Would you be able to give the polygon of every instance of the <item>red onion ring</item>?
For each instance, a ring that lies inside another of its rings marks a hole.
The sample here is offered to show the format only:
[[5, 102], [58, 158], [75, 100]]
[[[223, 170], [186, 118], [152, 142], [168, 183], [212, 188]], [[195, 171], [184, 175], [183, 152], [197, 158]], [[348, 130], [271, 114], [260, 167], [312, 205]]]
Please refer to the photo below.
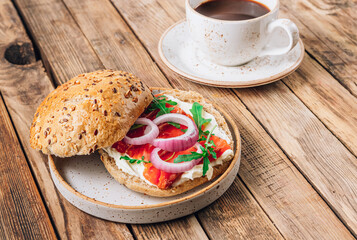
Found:
[[[161, 149], [159, 148], [155, 148], [151, 153], [150, 160], [154, 167], [168, 173], [181, 173], [187, 171], [191, 169], [200, 162], [202, 158], [197, 159], [187, 162], [177, 163], [173, 163], [167, 162], [161, 159], [158, 153]], [[202, 146], [198, 143], [196, 143], [195, 146], [197, 149], [197, 153], [202, 153], [200, 146]]]
[[157, 125], [153, 123], [150, 119], [144, 118], [138, 118], [135, 123], [136, 124], [141, 124], [149, 126], [145, 129], [144, 135], [140, 137], [133, 138], [126, 136], [124, 137], [123, 141], [128, 144], [135, 145], [141, 145], [145, 144], [150, 143], [157, 137], [159, 133], [159, 129]]
[[178, 123], [184, 125], [188, 127], [186, 133], [182, 135], [176, 137], [163, 139], [159, 138], [154, 139], [152, 143], [153, 146], [160, 148], [167, 151], [174, 152], [182, 151], [194, 146], [197, 141], [199, 137], [199, 133], [196, 124], [188, 117], [184, 115], [175, 113], [168, 113], [170, 114], [165, 114], [153, 120], [156, 125], [166, 122], [173, 122]]

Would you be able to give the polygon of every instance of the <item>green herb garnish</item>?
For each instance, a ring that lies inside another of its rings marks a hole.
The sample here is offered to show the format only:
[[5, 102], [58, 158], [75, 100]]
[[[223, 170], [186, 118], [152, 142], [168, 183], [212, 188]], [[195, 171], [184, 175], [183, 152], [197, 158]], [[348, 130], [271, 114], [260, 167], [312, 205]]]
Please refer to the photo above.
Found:
[[179, 155], [174, 161], [174, 163], [186, 162], [201, 158], [203, 158], [203, 176], [205, 176], [209, 168], [209, 166], [210, 162], [208, 157], [209, 157], [210, 153], [214, 159], [217, 159], [216, 153], [214, 151], [215, 144], [214, 144], [213, 140], [210, 140], [212, 133], [217, 126], [213, 126], [215, 127], [210, 131], [209, 132], [206, 138], [206, 143], [205, 141], [204, 146], [205, 147], [201, 146], [200, 147], [203, 153], [191, 152], [191, 154], [183, 155]]
[[167, 107], [167, 104], [174, 106], [177, 105], [177, 102], [171, 100], [167, 100], [167, 97], [163, 95], [162, 95], [158, 97], [156, 97], [154, 96], [153, 100], [149, 107], [149, 111], [153, 111], [154, 110], [159, 109], [159, 111], [156, 116], [157, 117], [169, 113], [173, 110], [174, 110], [174, 107]]
[[203, 106], [200, 104], [196, 102], [194, 102], [190, 111], [192, 114], [192, 116], [198, 128], [199, 132], [200, 139], [199, 138], [199, 142], [202, 136], [203, 135], [208, 135], [209, 133], [209, 131], [203, 131], [202, 129], [202, 125], [203, 125], [210, 122], [212, 120], [210, 119], [206, 119], [202, 117]]
[[130, 161], [128, 162], [132, 164], [135, 163], [139, 164], [143, 162], [146, 163], [150, 163], [150, 161], [146, 161], [144, 160], [144, 156], [141, 156], [143, 157], [139, 160], [140, 159], [135, 159], [131, 158], [128, 156], [122, 156], [121, 155], [120, 160], [125, 160]]

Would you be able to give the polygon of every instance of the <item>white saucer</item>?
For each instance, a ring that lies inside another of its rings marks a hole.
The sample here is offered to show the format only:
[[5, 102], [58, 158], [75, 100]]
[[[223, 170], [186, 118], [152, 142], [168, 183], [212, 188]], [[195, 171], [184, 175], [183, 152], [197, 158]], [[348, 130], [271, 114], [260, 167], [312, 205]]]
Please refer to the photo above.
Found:
[[[304, 47], [301, 38], [295, 47], [288, 54], [277, 56], [270, 56], [258, 57], [244, 65], [233, 67], [227, 67], [218, 65], [211, 62], [196, 48], [194, 43], [190, 38], [188, 30], [186, 26], [186, 21], [182, 20], [169, 28], [162, 36], [159, 43], [159, 53], [162, 60], [170, 69], [191, 81], [207, 85], [219, 87], [239, 88], [250, 87], [267, 84], [278, 80], [288, 75], [296, 70], [302, 61], [304, 54]], [[276, 41], [284, 41], [285, 34], [278, 34]]]
[[72, 204], [76, 207], [87, 213], [100, 218], [116, 222], [137, 224], [161, 222], [170, 220], [191, 214], [210, 204], [221, 196], [229, 187], [233, 182], [236, 177], [240, 166], [241, 144], [238, 128], [232, 118], [216, 105], [216, 109], [222, 113], [226, 120], [233, 137], [235, 154], [231, 163], [227, 170], [220, 176], [187, 192], [175, 196], [159, 198], [135, 192], [127, 188], [118, 182], [108, 173], [100, 159], [99, 154], [95, 153], [90, 155], [72, 157], [63, 159], [49, 155], [49, 163], [51, 176], [59, 192]]

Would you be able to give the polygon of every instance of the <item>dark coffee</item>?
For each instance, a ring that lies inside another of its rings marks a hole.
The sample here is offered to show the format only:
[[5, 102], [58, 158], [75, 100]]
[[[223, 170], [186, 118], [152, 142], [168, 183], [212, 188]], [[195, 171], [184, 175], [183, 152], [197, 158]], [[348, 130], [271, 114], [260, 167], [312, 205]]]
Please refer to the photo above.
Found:
[[201, 3], [195, 10], [206, 16], [222, 20], [244, 20], [256, 18], [265, 14], [270, 11], [268, 7], [261, 3], [253, 1], [247, 0], [212, 0]]

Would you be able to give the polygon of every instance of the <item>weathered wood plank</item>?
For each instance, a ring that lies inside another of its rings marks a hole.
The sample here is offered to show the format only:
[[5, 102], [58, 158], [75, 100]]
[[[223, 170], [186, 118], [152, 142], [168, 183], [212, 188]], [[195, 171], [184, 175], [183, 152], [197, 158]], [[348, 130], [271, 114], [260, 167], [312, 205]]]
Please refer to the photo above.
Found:
[[[111, 6], [110, 2], [90, 0], [85, 2], [75, 0], [65, 1], [64, 2], [87, 38], [97, 54], [100, 53], [100, 59], [105, 67], [108, 68], [119, 69], [134, 73], [144, 81], [151, 86], [162, 87], [170, 87], [169, 81], [161, 81], [164, 79], [163, 75], [152, 61], [148, 54], [142, 54], [143, 49], [129, 28], [122, 22], [118, 19], [118, 15], [114, 8]], [[106, 17], [107, 18], [102, 18], [104, 12]]]
[[284, 82], [295, 94], [325, 125], [356, 157], [357, 155], [357, 98], [350, 94], [350, 92], [341, 86], [338, 82], [333, 80], [330, 74], [320, 67], [318, 63], [312, 59], [306, 54], [305, 58], [298, 71], [294, 74], [289, 76], [283, 80]]
[[[0, 95], [0, 187], [0, 239], [56, 239], [55, 232], [45, 208], [22, 150], [17, 138], [15, 131], [10, 120], [3, 101]], [[9, 5], [3, 2], [0, 5], [0, 19], [2, 19], [4, 9]]]
[[[153, 240], [158, 239], [174, 239], [171, 237], [175, 236], [175, 239], [200, 239], [204, 240], [208, 239], [207, 236], [201, 227], [199, 223], [194, 215], [190, 215], [190, 216], [176, 220], [153, 224], [133, 225], [132, 227], [134, 232], [137, 239], [148, 239]], [[198, 229], [194, 231], [194, 229]]]
[[[50, 73], [58, 84], [75, 76], [83, 72], [88, 72], [103, 68], [103, 65], [98, 60], [93, 50], [87, 40], [82, 34], [75, 22], [60, 0], [53, 0], [49, 1], [45, 0], [30, 1], [22, 0], [13, 0], [20, 12], [24, 17], [25, 23], [32, 26], [29, 28], [30, 34], [37, 37], [34, 40], [40, 51], [42, 60], [46, 68]], [[52, 52], [49, 56], [43, 53]], [[54, 27], [57, 31], [52, 31]], [[61, 42], [61, 45], [56, 43]]]
[[[75, 75], [87, 71], [92, 71], [98, 68], [104, 68], [101, 61], [98, 59], [85, 38], [62, 2], [56, 1], [46, 3], [42, 1], [39, 6], [36, 1], [15, 1], [29, 26], [30, 31], [34, 33], [34, 38], [47, 62], [47, 66], [55, 77], [57, 83], [63, 83]], [[56, 210], [59, 212], [59, 223], [63, 237], [75, 239], [82, 237], [113, 239], [118, 238], [123, 239], [132, 238], [125, 225], [113, 223], [97, 219], [82, 213], [81, 218], [78, 218], [69, 211], [60, 209]], [[173, 239], [177, 239], [178, 235], [183, 233], [187, 235], [195, 231], [198, 237], [203, 231], [199, 225], [192, 225], [180, 231], [174, 231], [166, 237]], [[136, 66], [140, 69], [138, 65], [140, 59], [140, 55], [137, 60], [121, 66], [125, 71]], [[148, 80], [148, 70], [151, 71], [150, 66], [142, 65], [141, 70], [141, 78]], [[174, 229], [180, 229], [179, 224], [173, 221], [168, 225]], [[40, 91], [39, 101], [40, 101], [49, 93]], [[159, 232], [158, 226], [149, 226], [153, 232]], [[80, 211], [72, 206], [66, 201], [63, 205], [69, 205], [72, 211]], [[66, 23], [66, 28], [62, 27], [58, 28], [59, 23]], [[62, 59], [67, 62], [62, 63], [54, 59]], [[130, 45], [130, 41], [119, 38], [125, 41]], [[154, 80], [157, 76], [151, 73]], [[119, 31], [118, 35], [126, 34]], [[42, 24], [47, 24], [45, 30]], [[125, 61], [125, 56], [119, 60]], [[81, 52], [87, 53], [81, 56]], [[166, 84], [162, 86], [169, 86], [168, 82]], [[38, 106], [38, 102], [33, 106]], [[57, 10], [60, 14], [56, 14]], [[49, 82], [47, 78], [45, 82]], [[33, 80], [31, 84], [35, 84]]]
[[[4, 4], [0, 13], [1, 22], [0, 27], [0, 51], [2, 56], [7, 47], [12, 45], [16, 46], [15, 42], [22, 42], [15, 58], [21, 61], [28, 59], [27, 65], [21, 65], [11, 64], [2, 58], [0, 66], [0, 88], [11, 116], [40, 188], [61, 239], [131, 239], [132, 237], [126, 225], [122, 224], [117, 224], [94, 218], [86, 214], [74, 207], [61, 196], [57, 191], [51, 179], [47, 164], [47, 157], [29, 147], [29, 129], [33, 115], [38, 105], [49, 92], [53, 90], [52, 83], [45, 73], [41, 62], [34, 62], [35, 59], [31, 43], [27, 36], [15, 9], [9, 1], [2, 1]], [[43, 221], [39, 216], [32, 219], [39, 224]], [[41, 239], [49, 239], [49, 237], [44, 237]], [[35, 204], [32, 199], [31, 205]], [[22, 197], [26, 200], [26, 195]]]
[[[251, 211], [258, 207], [256, 201], [252, 201], [252, 199], [245, 197], [250, 195], [247, 188], [243, 184], [240, 178], [238, 176], [232, 185], [224, 195], [211, 205], [205, 209], [198, 212], [197, 215], [200, 220], [203, 227], [207, 233], [210, 239], [263, 239], [285, 239], [280, 235], [270, 231], [272, 230], [261, 225], [261, 228], [255, 228], [256, 224], [261, 222], [262, 220], [267, 221], [267, 215], [262, 216], [259, 212]], [[241, 226], [239, 229], [235, 226]], [[247, 213], [250, 217], [245, 216]], [[240, 192], [244, 192], [243, 196]]]
[[237, 95], [242, 99], [248, 108], [254, 115], [265, 127], [282, 148], [292, 161], [333, 209], [340, 218], [352, 232], [357, 233], [357, 213], [356, 209], [357, 203], [357, 163], [356, 159], [316, 117], [313, 113], [306, 111], [304, 106], [296, 96], [292, 95], [289, 89], [281, 83], [275, 83], [268, 86], [254, 89], [236, 91]]
[[[298, 119], [302, 118], [308, 121], [313, 121], [317, 131], [321, 131], [329, 140], [328, 145], [320, 143], [314, 149], [310, 148], [300, 149], [289, 149], [289, 153], [294, 162], [308, 162], [306, 156], [312, 155], [316, 160], [330, 174], [315, 173], [308, 169], [311, 163], [305, 165], [303, 170], [315, 177], [313, 184], [329, 200], [328, 202], [351, 229], [354, 228], [355, 219], [354, 202], [355, 196], [354, 175], [347, 182], [344, 178], [342, 173], [346, 171], [350, 173], [355, 171], [354, 158], [344, 147], [321, 123], [317, 118], [313, 117], [311, 113], [301, 102], [297, 103], [297, 98], [281, 82], [270, 86], [258, 88], [255, 90], [234, 90], [241, 96], [240, 92], [252, 92], [251, 102], [247, 100], [250, 104], [258, 106], [263, 106], [267, 100], [258, 98], [254, 103], [254, 94], [267, 88], [273, 88], [277, 92], [283, 91], [289, 98], [289, 101], [279, 102], [264, 108], [264, 115], [272, 118], [261, 121], [264, 125], [273, 119], [274, 123], [267, 126], [281, 132], [283, 136], [278, 139], [279, 144], [283, 143], [288, 144], [291, 139], [293, 133], [298, 132], [301, 125], [295, 125], [288, 129], [280, 126], [285, 121], [275, 121], [273, 116], [269, 111], [273, 109], [274, 114], [283, 115], [287, 112], [291, 115], [295, 113], [294, 109], [290, 109], [289, 102], [290, 100], [299, 109], [300, 114]], [[128, 22], [154, 58], [160, 64], [162, 64], [157, 54], [157, 43], [161, 33], [178, 19], [171, 19], [172, 15], [177, 15], [177, 13], [169, 14], [176, 4], [182, 5], [183, 1], [179, 2], [175, 1], [155, 1], [133, 2], [125, 4], [120, 0], [113, 0], [115, 5]], [[347, 166], [340, 166], [340, 169], [332, 169], [329, 167], [330, 161], [343, 161]], [[176, 78], [163, 64], [162, 68], [170, 79]], [[299, 136], [300, 141], [312, 138], [307, 133]], [[324, 151], [325, 148], [331, 148], [328, 146], [334, 146], [337, 151], [333, 153]], [[312, 137], [314, 141], [319, 141], [319, 134], [316, 134]], [[300, 150], [300, 158], [296, 160], [293, 156]], [[329, 188], [330, 184], [335, 187], [339, 184], [343, 184], [340, 187], [335, 189]], [[346, 191], [349, 195], [350, 199], [342, 199]], [[296, 119], [290, 120], [292, 124], [296, 124]], [[188, 83], [184, 83], [185, 86], [189, 85], [191, 89], [195, 89]], [[331, 179], [339, 181], [338, 183], [330, 182]], [[147, 22], [145, 26], [141, 25], [140, 22]], [[324, 181], [318, 181], [318, 177], [324, 179]], [[246, 102], [245, 97], [242, 97], [243, 102]], [[320, 151], [323, 155], [318, 155]], [[168, 8], [164, 9], [165, 5]], [[274, 88], [275, 85], [279, 86]], [[252, 111], [255, 115], [255, 111]], [[333, 173], [340, 172], [337, 174]]]
[[289, 0], [282, 0], [281, 3], [282, 16], [290, 18], [296, 23], [301, 31], [301, 36], [305, 44], [306, 50], [310, 53], [326, 68], [355, 96], [357, 96], [357, 30], [357, 23], [356, 18], [357, 4], [352, 1], [338, 1], [306, 0], [299, 1]]
[[[116, 59], [124, 59], [130, 63], [137, 64], [143, 64], [143, 66], [149, 66], [149, 69], [154, 69], [158, 74], [156, 75], [151, 72], [134, 72], [141, 77], [149, 79], [153, 76], [153, 80], [147, 82], [156, 86], [169, 86], [169, 85], [163, 76], [147, 55], [141, 45], [131, 35], [130, 39], [135, 40], [135, 44], [127, 58], [132, 57], [129, 61], [121, 55], [121, 56], [114, 54], [115, 58], [114, 58], [116, 66], [128, 66], [117, 60]], [[242, 223], [249, 222], [252, 224], [252, 229], [256, 229], [258, 233], [262, 229], [266, 230], [266, 235], [271, 238], [275, 239], [279, 238], [279, 234], [267, 217], [257, 204], [252, 204], [252, 208], [248, 209], [244, 208], [240, 210], [244, 212], [234, 211], [238, 215], [245, 216], [242, 221]], [[179, 227], [179, 223], [173, 221], [167, 224], [173, 229], [172, 234], [180, 234], [184, 231], [186, 236], [192, 235], [191, 232], [196, 232], [197, 236], [202, 233], [202, 229], [195, 225], [190, 224], [188, 228], [182, 229]], [[111, 18], [111, 13], [105, 9], [105, 6], [111, 7], [111, 11], [116, 14], [117, 14], [113, 7], [107, 2], [108, 5], [102, 4], [98, 8], [91, 10], [94, 11], [97, 9], [103, 9], [102, 14], [104, 13], [106, 17], [104, 19], [109, 20], [105, 26], [112, 25], [117, 27], [118, 15], [115, 19]], [[160, 233], [160, 229], [155, 225], [146, 225], [146, 232], [149, 228], [152, 233]], [[102, 18], [91, 13], [84, 7], [77, 9], [82, 9], [83, 13], [87, 13], [92, 16], [95, 16], [95, 19], [100, 19]], [[107, 39], [105, 36], [104, 39], [95, 39], [105, 45], [107, 43]], [[117, 50], [123, 47], [112, 46], [113, 52], [121, 52]], [[254, 202], [254, 200], [251, 195], [247, 195], [242, 198], [247, 198]], [[236, 224], [235, 228], [238, 235], [241, 226]], [[119, 30], [112, 30], [111, 34], [119, 32], [124, 29]], [[142, 59], [150, 62], [146, 63], [138, 63]], [[253, 213], [254, 219], [251, 219], [250, 215], [245, 212]], [[176, 238], [176, 235], [167, 235], [168, 238]], [[161, 82], [154, 82], [157, 75]], [[134, 232], [138, 231], [136, 225], [133, 225]], [[116, 43], [121, 44], [118, 42], [110, 40], [111, 44]], [[54, 54], [50, 51], [48, 52], [44, 52], [44, 54]], [[129, 32], [126, 27], [123, 32]], [[139, 48], [139, 53], [136, 53], [136, 48]], [[155, 238], [159, 238], [163, 236], [156, 235]], [[70, 40], [72, 36], [68, 35], [67, 38]], [[55, 32], [57, 28], [53, 28], [52, 31]], [[107, 63], [111, 61], [103, 60], [103, 61]], [[147, 76], [142, 76], [139, 74], [146, 74]], [[103, 53], [104, 56], [108, 56], [108, 54]], [[260, 220], [255, 223], [256, 218]], [[45, 44], [45, 41], [38, 43]], [[84, 3], [90, 5], [91, 2]], [[106, 33], [104, 32], [99, 34], [102, 35]], [[57, 44], [61, 45], [60, 40]], [[252, 238], [255, 236], [246, 236]], [[47, 36], [40, 35], [44, 38]], [[98, 27], [94, 29], [102, 29]], [[140, 56], [145, 53], [146, 55]], [[78, 16], [77, 19], [81, 19]], [[128, 46], [132, 46], [130, 43]], [[67, 52], [62, 54], [68, 54]], [[239, 199], [240, 195], [237, 196]], [[31, 29], [31, 24], [29, 26]], [[240, 194], [245, 194], [244, 192]], [[154, 237], [152, 234], [151, 237]]]

